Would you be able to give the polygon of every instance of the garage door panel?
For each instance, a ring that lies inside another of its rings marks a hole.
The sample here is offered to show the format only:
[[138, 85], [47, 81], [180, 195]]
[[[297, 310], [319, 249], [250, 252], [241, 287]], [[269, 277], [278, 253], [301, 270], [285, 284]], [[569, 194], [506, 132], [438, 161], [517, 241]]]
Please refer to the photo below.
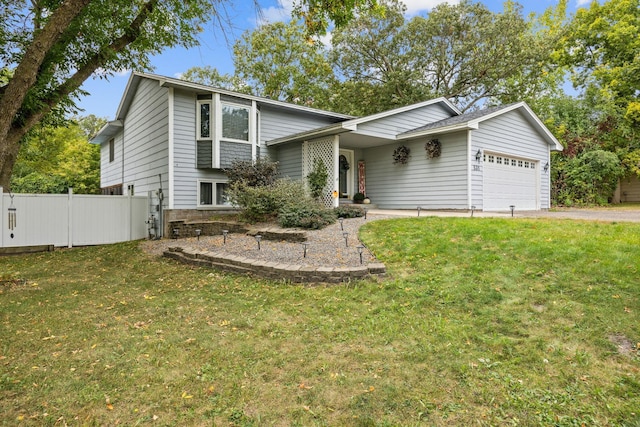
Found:
[[484, 180], [483, 209], [488, 211], [493, 210], [510, 210], [509, 206], [513, 205], [519, 210], [538, 210], [538, 180], [537, 165], [534, 161], [498, 155], [485, 155], [484, 168]]

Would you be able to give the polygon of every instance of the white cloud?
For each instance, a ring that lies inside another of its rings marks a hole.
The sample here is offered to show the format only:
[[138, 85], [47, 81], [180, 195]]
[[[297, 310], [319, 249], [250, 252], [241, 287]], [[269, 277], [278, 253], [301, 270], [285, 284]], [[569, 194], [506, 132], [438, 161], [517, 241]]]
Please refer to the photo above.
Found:
[[421, 12], [429, 11], [438, 5], [444, 3], [455, 4], [459, 3], [459, 0], [403, 0], [403, 2], [407, 7], [406, 16], [411, 16], [416, 15]]
[[587, 5], [591, 3], [591, 0], [577, 0], [576, 3], [576, 8], [578, 8]]
[[259, 25], [283, 21], [287, 21], [291, 18], [291, 14], [293, 9], [293, 0], [278, 0], [277, 6], [271, 6], [267, 8], [261, 8], [260, 13], [259, 19], [257, 23]]

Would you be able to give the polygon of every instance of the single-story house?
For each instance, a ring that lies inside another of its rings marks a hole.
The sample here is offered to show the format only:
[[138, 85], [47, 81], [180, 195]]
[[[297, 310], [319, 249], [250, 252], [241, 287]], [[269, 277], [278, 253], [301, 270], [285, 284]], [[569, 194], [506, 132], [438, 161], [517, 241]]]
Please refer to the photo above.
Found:
[[447, 209], [498, 211], [548, 209], [550, 205], [550, 150], [562, 150], [562, 146], [527, 105], [523, 102], [463, 114], [447, 99], [439, 98], [364, 117], [356, 117], [229, 91], [158, 75], [132, 73], [114, 119], [104, 126], [92, 141], [101, 146], [101, 185], [104, 194], [149, 194], [151, 198], [150, 215], [160, 217], [206, 217], [212, 210], [229, 208], [225, 197], [226, 177], [223, 171], [235, 159], [251, 160], [264, 156], [279, 162], [280, 173], [293, 179], [304, 179], [317, 160], [323, 161], [329, 172], [325, 203], [334, 206], [360, 192], [366, 194], [377, 207], [385, 209]]

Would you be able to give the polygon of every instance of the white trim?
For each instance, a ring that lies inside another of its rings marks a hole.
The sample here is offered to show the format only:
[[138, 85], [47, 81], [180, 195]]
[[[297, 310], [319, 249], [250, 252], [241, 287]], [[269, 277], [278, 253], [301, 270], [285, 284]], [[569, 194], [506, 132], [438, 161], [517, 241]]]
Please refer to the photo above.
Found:
[[212, 168], [220, 168], [220, 146], [219, 141], [221, 140], [222, 132], [222, 115], [217, 113], [221, 110], [221, 101], [219, 92], [214, 94], [213, 93], [214, 112], [212, 116], [213, 120], [213, 130], [212, 134], [213, 136], [212, 145], [213, 143], [212, 152], [213, 156], [212, 161]]
[[[224, 207], [230, 208], [232, 204], [216, 204], [217, 196], [217, 184], [227, 184], [227, 181], [223, 179], [197, 179], [197, 196], [196, 205], [197, 209], [217, 208]], [[201, 204], [201, 183], [210, 183], [212, 188], [212, 192], [211, 196], [212, 204]]]
[[458, 124], [441, 127], [433, 128], [421, 131], [406, 133], [396, 136], [396, 139], [400, 141], [409, 139], [413, 139], [426, 136], [437, 134], [442, 134], [454, 132], [462, 130], [474, 130], [478, 129], [478, 124], [470, 122], [457, 123]]
[[[333, 141], [333, 156], [334, 178], [333, 188], [334, 194], [339, 194], [339, 136], [335, 134]], [[339, 197], [334, 197], [333, 202], [333, 207], [339, 207]]]
[[475, 160], [473, 152], [472, 135], [472, 131], [468, 129], [467, 134], [467, 153], [468, 151], [467, 160], [467, 187], [468, 209], [470, 209], [473, 204], [473, 163]]
[[[253, 105], [250, 106], [242, 104], [232, 102], [224, 100], [226, 101], [220, 101], [220, 107], [219, 111], [220, 121], [220, 138], [216, 141], [220, 142], [223, 141], [228, 142], [250, 144], [254, 143], [254, 137], [253, 139], [254, 132], [253, 125], [254, 121], [253, 117], [254, 110]], [[226, 137], [222, 134], [223, 128], [223, 116], [224, 118], [223, 110], [225, 106], [230, 107], [242, 109], [248, 111], [248, 127], [247, 140], [242, 139], [238, 139]]]
[[[339, 148], [339, 156], [344, 155], [349, 163], [350, 167], [346, 174], [347, 176], [347, 183], [346, 181], [347, 189], [347, 197], [352, 200], [354, 193], [354, 161], [355, 154], [354, 150], [349, 149], [345, 149]], [[340, 188], [337, 190], [340, 191]]]
[[255, 132], [254, 139], [252, 146], [252, 161], [256, 162], [257, 158], [257, 150], [260, 144], [260, 135], [261, 117], [261, 113], [257, 106], [256, 101], [252, 101], [252, 111], [251, 113], [254, 117], [254, 121], [251, 125]]
[[168, 190], [169, 192], [168, 209], [173, 209], [175, 196], [174, 193], [175, 160], [174, 145], [174, 89], [169, 87], [168, 96], [168, 176]]
[[[214, 139], [213, 131], [213, 124], [214, 120], [212, 120], [213, 116], [215, 112], [213, 100], [209, 99], [196, 99], [196, 141], [206, 141]], [[210, 109], [210, 121], [209, 125], [210, 133], [209, 137], [202, 137], [201, 132], [201, 106], [208, 104]], [[173, 88], [169, 88], [170, 91], [173, 91]]]
[[393, 115], [400, 114], [434, 104], [443, 103], [453, 112], [455, 116], [462, 114], [460, 110], [447, 99], [443, 97], [437, 98], [406, 106], [359, 118], [353, 119], [347, 121], [348, 125], [356, 125], [388, 117]]

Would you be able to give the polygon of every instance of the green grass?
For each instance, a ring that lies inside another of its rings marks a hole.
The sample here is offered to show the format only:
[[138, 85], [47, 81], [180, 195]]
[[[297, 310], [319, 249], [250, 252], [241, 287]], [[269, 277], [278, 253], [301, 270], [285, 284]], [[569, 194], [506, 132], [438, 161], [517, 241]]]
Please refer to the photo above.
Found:
[[407, 425], [619, 425], [640, 426], [640, 224], [611, 224], [574, 221], [429, 217], [370, 222], [360, 233], [364, 242], [387, 265], [388, 278], [338, 286], [306, 287], [218, 273], [147, 256], [133, 243], [58, 251], [51, 253], [0, 258], [0, 416], [0, 425], [327, 425], [384, 426]]

